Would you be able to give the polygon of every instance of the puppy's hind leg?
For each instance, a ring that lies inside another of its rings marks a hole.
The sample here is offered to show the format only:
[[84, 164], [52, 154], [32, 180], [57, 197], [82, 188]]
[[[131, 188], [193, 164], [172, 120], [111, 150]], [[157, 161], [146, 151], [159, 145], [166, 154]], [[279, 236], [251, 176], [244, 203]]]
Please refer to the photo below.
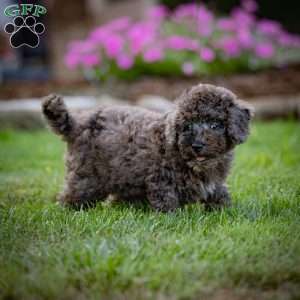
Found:
[[82, 178], [75, 175], [67, 179], [66, 185], [64, 191], [60, 194], [59, 199], [62, 205], [76, 209], [83, 209], [93, 207], [100, 201], [104, 201], [108, 195], [102, 188], [101, 190], [101, 185], [98, 180], [94, 177], [86, 177]]

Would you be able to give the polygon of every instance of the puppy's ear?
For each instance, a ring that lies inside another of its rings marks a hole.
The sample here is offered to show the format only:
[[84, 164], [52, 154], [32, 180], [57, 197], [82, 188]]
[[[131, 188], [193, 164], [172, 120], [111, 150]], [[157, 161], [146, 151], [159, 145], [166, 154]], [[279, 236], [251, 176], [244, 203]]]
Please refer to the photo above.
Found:
[[231, 107], [229, 109], [229, 117], [228, 134], [232, 145], [236, 145], [245, 142], [249, 133], [249, 123], [254, 114], [254, 110], [252, 106], [246, 102], [239, 100], [235, 100]]

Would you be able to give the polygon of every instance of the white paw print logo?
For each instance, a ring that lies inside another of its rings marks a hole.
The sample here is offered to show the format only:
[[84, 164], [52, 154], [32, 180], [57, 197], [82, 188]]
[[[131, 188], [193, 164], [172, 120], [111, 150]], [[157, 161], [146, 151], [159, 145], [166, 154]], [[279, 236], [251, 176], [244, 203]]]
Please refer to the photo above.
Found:
[[10, 39], [10, 43], [12, 47], [17, 48], [23, 46], [27, 46], [33, 48], [38, 47], [40, 40], [39, 36], [45, 31], [45, 26], [40, 22], [36, 22], [36, 19], [32, 16], [28, 16], [24, 19], [21, 15], [14, 18], [13, 23], [7, 23], [4, 29], [6, 33], [11, 34]]

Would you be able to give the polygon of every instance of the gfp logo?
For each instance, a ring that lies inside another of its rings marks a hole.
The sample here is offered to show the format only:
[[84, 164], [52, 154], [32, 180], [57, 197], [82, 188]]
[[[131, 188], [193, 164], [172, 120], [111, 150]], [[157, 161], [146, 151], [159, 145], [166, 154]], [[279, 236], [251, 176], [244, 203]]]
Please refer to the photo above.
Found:
[[18, 48], [22, 46], [27, 46], [33, 48], [38, 47], [40, 40], [39, 36], [45, 31], [45, 26], [40, 22], [36, 22], [36, 17], [39, 17], [47, 12], [46, 8], [40, 5], [26, 4], [19, 4], [14, 5], [10, 5], [4, 10], [4, 14], [8, 17], [14, 17], [13, 21], [5, 25], [4, 29], [6, 33], [10, 34], [10, 43], [13, 48]]

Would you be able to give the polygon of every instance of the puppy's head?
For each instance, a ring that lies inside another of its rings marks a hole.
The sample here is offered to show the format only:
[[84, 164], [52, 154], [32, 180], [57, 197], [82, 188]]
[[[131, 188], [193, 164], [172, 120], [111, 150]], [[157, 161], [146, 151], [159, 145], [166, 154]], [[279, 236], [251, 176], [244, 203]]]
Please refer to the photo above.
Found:
[[232, 149], [238, 144], [243, 143], [247, 138], [249, 131], [249, 122], [252, 115], [251, 108], [244, 102], [237, 100], [236, 96], [227, 89], [206, 84], [200, 84], [183, 93], [180, 98], [176, 101], [177, 106], [175, 110], [169, 114], [166, 129], [166, 133], [167, 143], [178, 148], [184, 159], [190, 160], [205, 161], [219, 156], [226, 153]]

